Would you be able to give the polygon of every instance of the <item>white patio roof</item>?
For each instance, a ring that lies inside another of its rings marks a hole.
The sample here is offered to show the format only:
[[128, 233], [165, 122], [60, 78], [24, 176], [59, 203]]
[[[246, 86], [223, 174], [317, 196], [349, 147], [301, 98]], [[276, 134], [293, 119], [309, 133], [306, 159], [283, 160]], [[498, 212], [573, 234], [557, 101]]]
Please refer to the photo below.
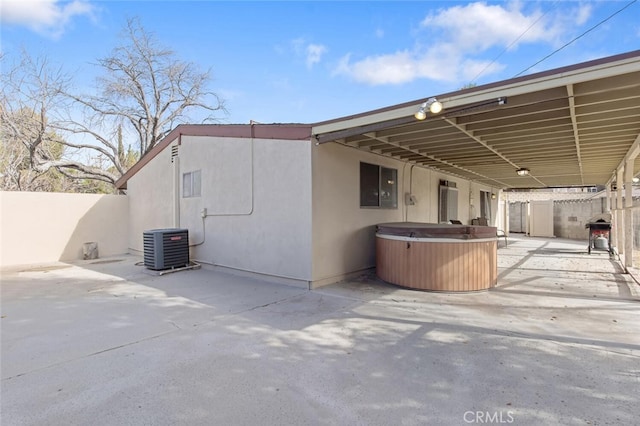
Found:
[[[362, 114], [316, 124], [312, 128], [312, 135], [318, 143], [332, 142], [425, 166], [498, 188], [533, 188], [608, 184], [615, 179], [616, 170], [622, 167], [627, 158], [635, 158], [634, 177], [640, 172], [640, 50], [624, 54], [446, 94], [429, 94], [420, 100]], [[435, 96], [445, 107], [440, 114], [429, 114], [424, 121], [415, 120], [414, 114], [426, 99]], [[522, 177], [515, 173], [520, 168], [530, 169], [530, 175]]]

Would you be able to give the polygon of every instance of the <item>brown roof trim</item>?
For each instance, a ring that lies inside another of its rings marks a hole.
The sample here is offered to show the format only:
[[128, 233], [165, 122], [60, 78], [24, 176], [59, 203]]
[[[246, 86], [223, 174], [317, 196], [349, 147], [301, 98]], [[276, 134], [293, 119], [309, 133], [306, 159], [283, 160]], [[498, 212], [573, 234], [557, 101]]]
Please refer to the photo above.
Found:
[[298, 140], [310, 140], [311, 136], [311, 125], [305, 124], [209, 124], [194, 125], [191, 124], [187, 125], [180, 125], [175, 128], [169, 133], [135, 164], [119, 179], [115, 183], [116, 188], [121, 189], [127, 189], [127, 181], [163, 150], [174, 141], [182, 136], [198, 136], [244, 138], [267, 139]]
[[457, 96], [516, 83], [541, 78], [552, 75], [564, 73], [615, 62], [636, 57], [640, 57], [640, 50], [633, 51], [611, 56], [571, 65], [513, 78], [446, 93], [429, 95], [416, 100], [352, 115], [315, 123], [313, 125], [314, 127], [348, 120], [367, 116], [372, 114], [385, 112], [422, 103], [429, 97], [433, 97], [444, 98], [452, 96]]

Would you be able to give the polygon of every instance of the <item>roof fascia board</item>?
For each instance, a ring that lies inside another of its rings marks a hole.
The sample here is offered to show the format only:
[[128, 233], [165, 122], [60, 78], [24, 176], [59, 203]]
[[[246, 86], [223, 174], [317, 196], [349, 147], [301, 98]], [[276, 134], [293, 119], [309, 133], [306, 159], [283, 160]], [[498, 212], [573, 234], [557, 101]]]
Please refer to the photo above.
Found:
[[[634, 56], [616, 61], [599, 64], [582, 68], [568, 69], [561, 69], [556, 73], [531, 78], [506, 80], [504, 84], [496, 83], [487, 88], [474, 91], [465, 90], [446, 95], [435, 96], [445, 105], [445, 110], [458, 108], [470, 104], [486, 102], [492, 99], [521, 95], [532, 92], [581, 83], [587, 81], [640, 71], [640, 50]], [[369, 114], [326, 123], [320, 123], [312, 127], [312, 134], [317, 135], [335, 132], [351, 128], [370, 125], [377, 122], [390, 121], [413, 116], [419, 107], [419, 103], [409, 105], [405, 104], [399, 107], [380, 111], [374, 111]]]
[[229, 125], [209, 125], [205, 124], [197, 125], [183, 124], [179, 125], [170, 132], [162, 139], [120, 178], [116, 181], [115, 186], [118, 189], [126, 189], [126, 182], [150, 161], [174, 141], [178, 139], [180, 145], [182, 136], [226, 137], [239, 138], [272, 139], [299, 140], [310, 140], [311, 136], [311, 126], [307, 124], [260, 124], [253, 123], [249, 124]]
[[130, 168], [115, 182], [115, 187], [120, 190], [127, 189], [127, 181], [169, 145], [174, 141], [180, 137], [180, 133], [175, 131], [181, 126], [179, 126], [166, 136]]

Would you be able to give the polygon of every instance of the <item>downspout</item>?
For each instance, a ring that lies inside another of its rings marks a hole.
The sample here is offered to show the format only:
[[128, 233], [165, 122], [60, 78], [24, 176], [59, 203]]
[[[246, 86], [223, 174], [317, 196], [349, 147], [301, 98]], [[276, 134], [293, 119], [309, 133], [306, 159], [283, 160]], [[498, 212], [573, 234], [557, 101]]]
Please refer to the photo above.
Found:
[[[176, 229], [180, 227], [180, 163], [179, 150], [176, 156], [172, 155], [173, 173], [173, 194], [174, 198], [173, 207], [173, 225]], [[181, 138], [182, 134], [180, 132], [178, 135], [178, 147], [181, 146]]]
[[469, 223], [473, 223], [471, 221], [477, 217], [476, 213], [475, 202], [474, 191], [473, 193], [474, 187], [473, 189], [474, 183], [471, 181], [469, 181], [469, 192], [468, 196], [469, 200], [468, 199], [469, 207]]
[[503, 218], [502, 229], [508, 237], [510, 231], [510, 220], [509, 203], [508, 196], [501, 188], [499, 194], [499, 200], [504, 196], [503, 203]]
[[[407, 162], [403, 166], [402, 186], [401, 191], [401, 195], [400, 193], [401, 199], [397, 201], [403, 206], [404, 220], [406, 223], [408, 220], [408, 212], [410, 204], [409, 197], [413, 195], [412, 188], [412, 174], [414, 165]], [[406, 170], [406, 166], [410, 164], [409, 175], [409, 187], [408, 192], [405, 192]]]

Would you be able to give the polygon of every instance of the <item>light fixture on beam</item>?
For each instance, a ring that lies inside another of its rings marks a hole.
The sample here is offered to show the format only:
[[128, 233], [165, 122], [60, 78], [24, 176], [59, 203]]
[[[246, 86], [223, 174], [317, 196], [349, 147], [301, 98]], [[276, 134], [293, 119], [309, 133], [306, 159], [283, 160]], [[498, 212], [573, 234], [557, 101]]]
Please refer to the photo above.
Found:
[[516, 171], [516, 173], [520, 176], [528, 176], [530, 172], [530, 170], [526, 168], [521, 168]]
[[414, 115], [417, 120], [424, 120], [426, 117], [427, 108], [432, 114], [437, 114], [441, 112], [443, 108], [442, 103], [435, 98], [430, 98], [421, 105], [419, 109]]

